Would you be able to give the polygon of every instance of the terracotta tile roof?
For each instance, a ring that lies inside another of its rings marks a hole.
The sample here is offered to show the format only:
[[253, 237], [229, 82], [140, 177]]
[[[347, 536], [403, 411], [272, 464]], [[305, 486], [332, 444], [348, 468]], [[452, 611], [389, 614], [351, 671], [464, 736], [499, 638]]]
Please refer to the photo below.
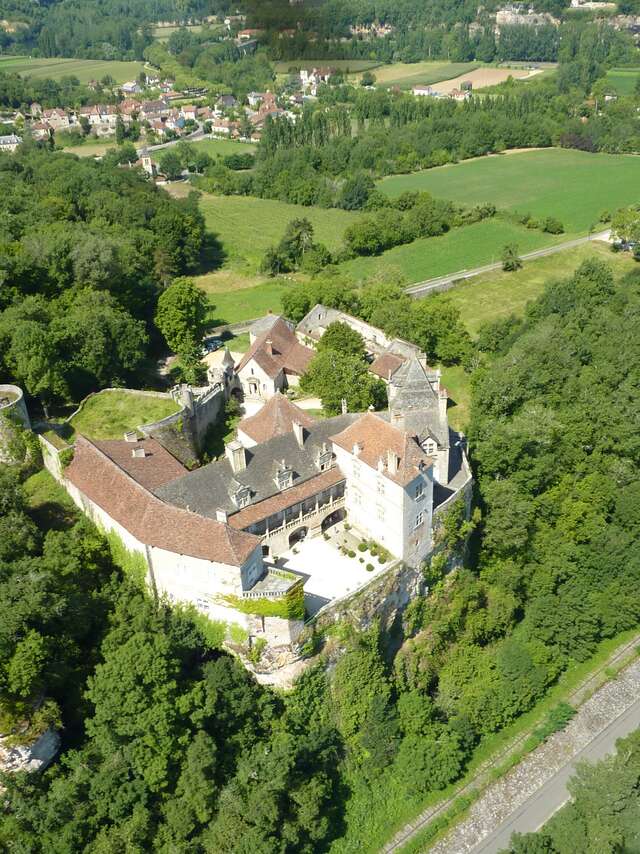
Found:
[[386, 352], [375, 359], [369, 367], [370, 371], [386, 381], [388, 381], [393, 373], [406, 361], [401, 357], [392, 353]]
[[[146, 438], [133, 442], [122, 440], [114, 440], [94, 441], [93, 444], [137, 482], [147, 489], [151, 491], [186, 474], [188, 470], [154, 439]], [[142, 450], [146, 454], [142, 457], [132, 456], [135, 450]]]
[[344, 480], [345, 476], [338, 467], [334, 467], [307, 480], [302, 483], [255, 504], [249, 506], [229, 517], [229, 525], [241, 530], [305, 499]]
[[264, 442], [276, 436], [291, 432], [293, 428], [293, 423], [297, 422], [308, 429], [315, 421], [307, 413], [288, 400], [288, 398], [277, 391], [274, 396], [254, 415], [244, 419], [239, 424], [237, 428], [258, 443]]
[[278, 318], [269, 330], [256, 339], [237, 367], [237, 371], [242, 370], [251, 360], [255, 360], [261, 369], [271, 378], [275, 378], [282, 369], [286, 373], [302, 375], [316, 352], [299, 343], [295, 334], [282, 319]]
[[76, 440], [74, 458], [65, 471], [65, 477], [87, 497], [142, 543], [171, 552], [232, 566], [242, 566], [260, 542], [259, 538], [234, 529], [227, 525], [166, 504], [138, 483], [96, 445], [79, 434]]
[[[371, 467], [376, 469], [382, 459], [382, 473], [398, 484], [405, 485], [415, 478], [424, 466], [432, 466], [433, 459], [425, 454], [414, 436], [409, 435], [373, 413], [367, 413], [340, 433], [332, 437], [333, 443], [352, 453], [356, 444], [360, 447], [358, 458]], [[389, 452], [395, 456], [396, 462], [395, 472], [389, 465]]]

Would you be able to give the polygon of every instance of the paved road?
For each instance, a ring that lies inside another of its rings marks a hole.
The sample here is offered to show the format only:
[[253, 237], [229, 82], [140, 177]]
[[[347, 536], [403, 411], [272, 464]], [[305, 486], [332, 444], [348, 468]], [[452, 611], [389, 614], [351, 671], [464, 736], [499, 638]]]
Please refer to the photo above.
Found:
[[494, 854], [508, 847], [511, 836], [514, 832], [524, 833], [536, 831], [558, 810], [569, 800], [570, 796], [567, 790], [567, 782], [574, 773], [576, 762], [583, 760], [595, 762], [615, 752], [615, 741], [629, 734], [640, 727], [640, 698], [635, 703], [611, 723], [577, 754], [575, 758], [561, 769], [505, 821], [472, 850], [470, 854]]
[[[502, 269], [502, 262], [496, 262], [468, 270], [463, 270], [410, 285], [404, 290], [413, 297], [423, 297], [429, 293], [445, 289], [454, 282], [470, 279], [481, 274]], [[586, 237], [578, 238], [521, 255], [522, 260], [531, 260], [552, 255], [565, 250], [579, 246], [592, 240], [609, 240], [610, 230], [605, 230]]]

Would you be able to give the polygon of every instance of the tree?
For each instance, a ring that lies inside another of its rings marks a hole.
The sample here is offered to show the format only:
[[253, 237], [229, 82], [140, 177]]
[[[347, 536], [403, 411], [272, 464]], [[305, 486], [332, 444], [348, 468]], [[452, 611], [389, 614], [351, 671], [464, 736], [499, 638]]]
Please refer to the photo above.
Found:
[[302, 390], [321, 398], [324, 410], [333, 415], [338, 414], [342, 411], [342, 401], [345, 400], [349, 411], [366, 411], [369, 407], [380, 408], [386, 403], [386, 385], [369, 373], [366, 363], [361, 357], [342, 353], [332, 349], [326, 349], [314, 356], [299, 384]]
[[369, 87], [374, 85], [376, 81], [376, 75], [369, 71], [364, 71], [361, 77], [360, 85], [364, 87]]
[[182, 176], [183, 167], [179, 156], [170, 148], [164, 151], [159, 160], [160, 171], [170, 180], [176, 180]]
[[522, 261], [518, 253], [518, 248], [516, 244], [506, 244], [502, 251], [502, 270], [512, 272], [522, 268]]
[[611, 222], [612, 237], [624, 244], [636, 244], [640, 242], [640, 210], [634, 207], [620, 208], [613, 216]]
[[363, 173], [359, 173], [353, 177], [347, 179], [341, 189], [338, 201], [338, 206], [346, 210], [358, 210], [364, 207], [368, 199], [370, 194], [375, 188], [374, 182], [371, 177]]
[[199, 352], [207, 311], [207, 303], [205, 295], [195, 284], [192, 279], [181, 277], [176, 279], [160, 296], [155, 317], [155, 322], [170, 348], [185, 360], [199, 359]]
[[121, 116], [117, 116], [116, 122], [115, 135], [117, 145], [121, 145], [125, 141], [126, 135], [126, 131], [125, 127], [124, 122]]
[[345, 323], [339, 321], [335, 321], [328, 326], [319, 341], [317, 347], [317, 352], [322, 352], [328, 350], [334, 350], [341, 354], [357, 357], [364, 361], [365, 353], [365, 344], [362, 335]]

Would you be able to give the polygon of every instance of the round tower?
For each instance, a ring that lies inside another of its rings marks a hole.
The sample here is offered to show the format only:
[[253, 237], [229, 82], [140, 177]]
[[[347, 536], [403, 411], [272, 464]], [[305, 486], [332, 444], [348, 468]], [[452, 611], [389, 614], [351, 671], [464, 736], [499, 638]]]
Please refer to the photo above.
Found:
[[30, 430], [31, 425], [22, 389], [17, 386], [9, 384], [0, 384], [0, 462], [8, 463], [15, 462], [13, 458], [12, 447], [16, 434], [14, 425], [20, 425]]

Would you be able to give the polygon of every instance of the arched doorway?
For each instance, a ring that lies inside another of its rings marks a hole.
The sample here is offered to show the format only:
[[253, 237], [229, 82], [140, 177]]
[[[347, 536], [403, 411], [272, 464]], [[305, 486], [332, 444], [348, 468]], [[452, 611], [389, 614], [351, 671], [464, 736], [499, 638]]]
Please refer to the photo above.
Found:
[[292, 546], [299, 542], [303, 541], [306, 537], [308, 533], [308, 527], [301, 527], [292, 532], [289, 537], [289, 546]]
[[322, 532], [324, 532], [329, 528], [346, 518], [346, 511], [342, 508], [337, 509], [330, 514], [322, 521], [321, 526]]

